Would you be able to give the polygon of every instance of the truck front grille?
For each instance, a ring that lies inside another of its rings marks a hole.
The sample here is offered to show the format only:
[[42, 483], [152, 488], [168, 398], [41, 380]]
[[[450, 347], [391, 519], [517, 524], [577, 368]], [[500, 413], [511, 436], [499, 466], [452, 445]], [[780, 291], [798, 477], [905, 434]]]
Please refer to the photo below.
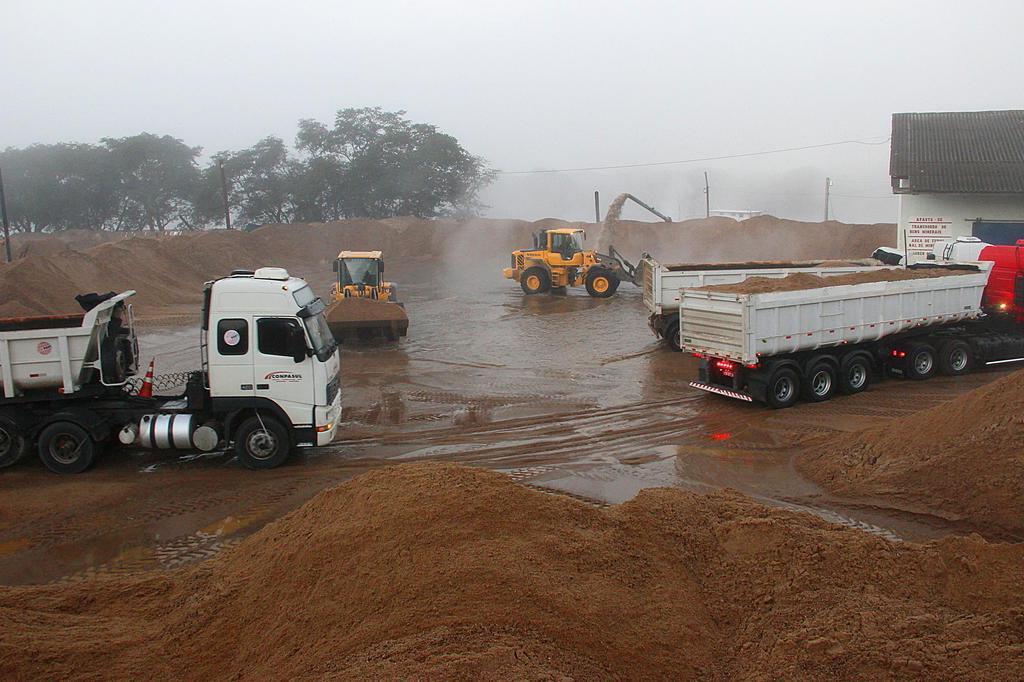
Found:
[[334, 400], [340, 389], [340, 377], [335, 377], [327, 386], [326, 404], [330, 405]]

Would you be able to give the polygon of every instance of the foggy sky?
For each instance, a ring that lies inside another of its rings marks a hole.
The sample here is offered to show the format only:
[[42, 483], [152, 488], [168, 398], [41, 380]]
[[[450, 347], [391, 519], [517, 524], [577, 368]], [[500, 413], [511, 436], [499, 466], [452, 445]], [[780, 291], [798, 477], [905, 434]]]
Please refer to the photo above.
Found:
[[[0, 116], [0, 147], [67, 141], [87, 142], [144, 131], [175, 136], [210, 153], [245, 147], [272, 133], [292, 142], [300, 117], [330, 121], [338, 108], [370, 106], [407, 110], [411, 119], [436, 124], [499, 170], [529, 170], [668, 161], [850, 140], [885, 140], [892, 112], [1022, 108], [1024, 3], [1016, 1], [788, 2], [579, 2], [387, 1], [101, 1], [0, 0], [0, 63], [4, 95]], [[710, 173], [712, 209], [757, 209], [792, 218], [819, 220], [824, 212], [824, 176], [833, 177], [833, 215], [844, 221], [894, 221], [897, 215], [887, 176], [888, 146], [850, 146], [729, 161], [583, 173], [501, 176], [484, 197], [495, 217], [593, 219], [593, 190], [600, 189], [605, 206], [617, 192], [630, 191], [676, 217], [703, 214], [703, 170]], [[627, 208], [624, 217], [648, 218], [636, 208]]]

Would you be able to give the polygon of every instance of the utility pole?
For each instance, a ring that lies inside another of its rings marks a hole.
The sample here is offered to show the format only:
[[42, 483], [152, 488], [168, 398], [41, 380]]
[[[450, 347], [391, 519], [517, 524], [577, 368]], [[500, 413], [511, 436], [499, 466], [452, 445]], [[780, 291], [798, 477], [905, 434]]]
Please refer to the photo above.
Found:
[[706, 200], [706, 217], [710, 217], [710, 196], [708, 175], [707, 171], [704, 171], [705, 185], [704, 191]]
[[595, 189], [594, 196], [595, 218], [595, 223], [600, 223], [601, 221], [600, 206], [599, 191]]
[[830, 195], [831, 179], [827, 176], [825, 184], [825, 201], [824, 220], [826, 223], [829, 219], [830, 209]]
[[218, 160], [218, 164], [222, 187], [222, 195], [224, 212], [225, 226], [229, 231], [231, 228], [230, 212], [228, 196], [228, 188], [225, 170], [222, 160]]
[[0, 211], [2, 211], [2, 221], [4, 241], [5, 245], [6, 261], [9, 264], [12, 260], [12, 252], [10, 240], [10, 233], [9, 218], [7, 208], [3, 182], [2, 169], [0, 169]]

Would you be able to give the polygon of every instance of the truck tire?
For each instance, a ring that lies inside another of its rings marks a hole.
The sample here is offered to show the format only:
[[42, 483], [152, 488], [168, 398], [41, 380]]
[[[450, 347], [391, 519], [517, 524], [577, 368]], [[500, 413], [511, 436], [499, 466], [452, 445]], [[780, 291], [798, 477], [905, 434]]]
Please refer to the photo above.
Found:
[[667, 324], [663, 332], [663, 341], [668, 348], [673, 351], [681, 351], [679, 334], [680, 332], [680, 326], [679, 319], [675, 318]]
[[948, 340], [939, 347], [938, 354], [938, 372], [948, 376], [958, 376], [971, 372], [973, 358], [969, 344], [960, 340]]
[[923, 380], [931, 378], [935, 373], [937, 368], [936, 353], [932, 346], [924, 343], [911, 345], [908, 349], [905, 361], [905, 376], [910, 379], [915, 380]]
[[593, 267], [589, 269], [585, 278], [585, 286], [589, 295], [596, 298], [607, 298], [612, 296], [616, 292], [620, 282], [617, 276], [612, 272], [606, 268], [600, 267]]
[[774, 409], [781, 409], [790, 407], [798, 400], [800, 393], [800, 382], [796, 371], [789, 367], [783, 367], [773, 373], [767, 384], [766, 399], [767, 404]]
[[272, 469], [284, 463], [291, 453], [292, 445], [289, 430], [272, 416], [252, 417], [243, 422], [235, 433], [234, 448], [239, 461], [247, 468], [255, 470]]
[[48, 469], [59, 474], [77, 474], [85, 471], [93, 464], [97, 453], [97, 445], [87, 431], [77, 424], [66, 420], [49, 424], [39, 435], [38, 448], [40, 458]]
[[547, 293], [551, 288], [551, 278], [549, 272], [543, 268], [538, 266], [534, 266], [526, 269], [520, 277], [520, 282], [523, 292], [528, 295]]
[[0, 468], [12, 466], [22, 461], [29, 451], [29, 442], [22, 428], [12, 419], [5, 415], [0, 415]]
[[829, 361], [820, 360], [813, 363], [807, 370], [804, 375], [801, 389], [801, 393], [807, 402], [823, 402], [829, 400], [834, 394], [837, 382], [835, 369]]
[[871, 364], [869, 359], [863, 355], [856, 353], [847, 356], [842, 360], [837, 380], [837, 387], [840, 392], [847, 395], [855, 394], [866, 390], [870, 384], [871, 374]]

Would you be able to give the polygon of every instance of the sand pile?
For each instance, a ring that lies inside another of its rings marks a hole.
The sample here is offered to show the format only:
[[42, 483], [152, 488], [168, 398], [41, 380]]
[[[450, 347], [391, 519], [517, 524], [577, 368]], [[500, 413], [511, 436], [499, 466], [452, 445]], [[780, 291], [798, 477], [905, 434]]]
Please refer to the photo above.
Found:
[[876, 679], [889, 677], [1012, 679], [1024, 663], [1024, 545], [991, 545], [975, 538], [955, 538], [925, 545], [897, 544], [801, 515], [769, 509], [731, 492], [700, 496], [673, 490], [648, 490], [622, 506], [604, 509], [519, 487], [501, 474], [449, 465], [420, 464], [377, 470], [324, 493], [205, 565], [149, 578], [112, 577], [76, 585], [0, 588], [0, 673], [5, 677], [290, 678], [295, 677], [517, 679], [652, 679]]
[[881, 498], [966, 522], [982, 529], [1008, 532], [1020, 537], [1024, 532], [1024, 371], [1019, 371], [934, 408], [889, 422], [878, 428], [833, 437], [821, 449], [803, 455], [799, 461], [800, 471], [840, 495]]
[[970, 274], [976, 271], [957, 269], [929, 268], [923, 269], [881, 268], [877, 270], [829, 276], [819, 276], [808, 273], [797, 273], [780, 278], [760, 277], [751, 277], [742, 282], [730, 284], [709, 285], [698, 290], [742, 294], [751, 294], [773, 292], [794, 291], [844, 285], [922, 279]]
[[[403, 285], [402, 274], [432, 271], [435, 277], [499, 278], [512, 250], [530, 246], [532, 233], [545, 227], [581, 226], [588, 230], [588, 247], [597, 245], [604, 226], [552, 220], [534, 222], [478, 219], [464, 221], [399, 218], [384, 220], [351, 220], [334, 223], [266, 226], [251, 233], [218, 230], [177, 235], [121, 237], [83, 249], [73, 247], [76, 242], [55, 237], [52, 245], [31, 241], [27, 255], [11, 264], [0, 264], [0, 316], [75, 312], [74, 295], [84, 292], [137, 289], [140, 314], [157, 314], [162, 307], [199, 303], [202, 283], [235, 269], [271, 265], [282, 266], [314, 283], [323, 297], [333, 276], [330, 264], [340, 250], [383, 249], [388, 277]], [[892, 225], [868, 226], [799, 223], [766, 217], [738, 223], [728, 218], [668, 223], [617, 222], [614, 245], [634, 261], [645, 250], [664, 261], [769, 258], [848, 258], [868, 256], [877, 246], [894, 242], [895, 231]]]

